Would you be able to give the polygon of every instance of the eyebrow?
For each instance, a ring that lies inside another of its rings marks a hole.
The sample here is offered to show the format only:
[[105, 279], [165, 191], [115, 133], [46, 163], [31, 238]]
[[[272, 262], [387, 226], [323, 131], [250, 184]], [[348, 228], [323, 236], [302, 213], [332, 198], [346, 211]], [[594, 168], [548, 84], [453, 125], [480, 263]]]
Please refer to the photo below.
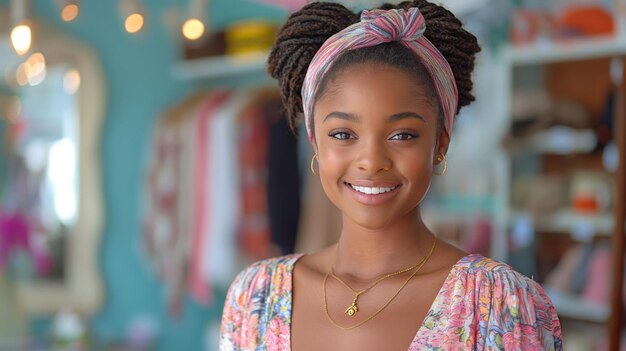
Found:
[[350, 121], [355, 122], [360, 122], [361, 119], [360, 116], [354, 114], [342, 112], [332, 112], [325, 117], [323, 122], [325, 122], [330, 118], [336, 118]]
[[412, 112], [400, 112], [402, 113], [395, 114], [389, 117], [388, 122], [393, 122], [408, 118], [415, 118], [427, 123], [427, 120], [422, 116], [416, 113]]
[[[330, 118], [336, 118], [354, 122], [360, 122], [361, 118], [357, 115], [349, 113], [334, 111], [336, 112], [332, 112], [325, 117], [323, 121], [324, 122]], [[427, 123], [426, 119], [420, 115], [416, 113], [412, 112], [402, 112], [390, 116], [388, 119], [388, 122], [395, 122], [403, 119], [410, 118], [415, 118]]]

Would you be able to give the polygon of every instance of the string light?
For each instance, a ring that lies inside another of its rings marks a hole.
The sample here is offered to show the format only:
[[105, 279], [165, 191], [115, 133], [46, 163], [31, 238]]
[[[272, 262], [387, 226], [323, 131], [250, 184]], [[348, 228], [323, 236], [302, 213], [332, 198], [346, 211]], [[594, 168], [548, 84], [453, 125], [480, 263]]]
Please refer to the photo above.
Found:
[[16, 71], [16, 81], [19, 86], [24, 86], [29, 83], [28, 82], [29, 80], [25, 65], [24, 63], [19, 65]]
[[45, 78], [47, 73], [46, 64], [45, 58], [42, 53], [34, 53], [24, 62], [18, 66], [15, 77], [18, 85], [23, 86], [28, 85], [35, 86], [43, 82]]
[[78, 3], [76, 0], [65, 0], [62, 4], [61, 16], [62, 20], [66, 22], [70, 22], [76, 19], [79, 14], [80, 10]]
[[13, 47], [15, 51], [18, 55], [23, 55], [27, 53], [30, 49], [32, 42], [32, 32], [30, 26], [26, 24], [21, 24], [14, 27], [11, 32], [11, 40]]
[[65, 73], [64, 77], [64, 81], [63, 83], [65, 92], [69, 95], [72, 95], [76, 93], [80, 87], [80, 80], [81, 80], [79, 72], [75, 69], [70, 69]]
[[144, 23], [144, 19], [142, 15], [138, 13], [135, 13], [128, 16], [125, 21], [125, 28], [127, 32], [132, 33], [136, 33], [140, 31], [143, 27]]
[[184, 37], [188, 40], [194, 41], [202, 38], [206, 31], [206, 25], [204, 19], [207, 12], [208, 4], [208, 0], [191, 0], [189, 8], [189, 15], [187, 19], [184, 23], [182, 27], [182, 33]]
[[124, 20], [124, 24], [125, 30], [129, 33], [136, 33], [140, 31], [144, 26], [145, 21], [142, 8], [139, 0], [120, 0], [120, 8], [122, 16]]
[[46, 75], [46, 63], [45, 58], [42, 53], [35, 53], [30, 56], [26, 62], [27, 66], [27, 70], [29, 85], [34, 86], [40, 84], [45, 79]]
[[12, 46], [18, 55], [25, 55], [30, 50], [32, 43], [32, 30], [27, 16], [28, 10], [28, 0], [11, 0], [11, 18], [13, 26], [10, 35]]
[[204, 23], [200, 20], [196, 18], [187, 19], [183, 25], [182, 30], [184, 37], [190, 40], [197, 40], [202, 37], [205, 31], [205, 27]]

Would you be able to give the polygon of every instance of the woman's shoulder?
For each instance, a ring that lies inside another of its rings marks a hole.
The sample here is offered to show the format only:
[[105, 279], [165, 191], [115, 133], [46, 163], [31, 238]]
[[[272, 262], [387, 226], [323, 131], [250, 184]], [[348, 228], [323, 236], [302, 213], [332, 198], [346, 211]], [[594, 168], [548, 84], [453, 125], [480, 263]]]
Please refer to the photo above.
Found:
[[456, 280], [461, 283], [479, 287], [479, 291], [488, 290], [493, 293], [497, 293], [503, 297], [510, 294], [523, 295], [535, 295], [535, 299], [539, 298], [543, 300], [548, 304], [552, 304], [540, 284], [525, 275], [518, 272], [509, 265], [481, 255], [468, 255], [459, 260], [453, 268], [451, 273], [456, 274]]
[[454, 268], [468, 274], [489, 273], [519, 274], [512, 267], [505, 263], [477, 254], [470, 254], [461, 258], [456, 264]]
[[303, 254], [295, 253], [286, 255], [268, 258], [256, 261], [247, 266], [241, 273], [253, 271], [251, 272], [261, 269], [275, 269], [281, 266], [293, 266], [295, 263]]
[[509, 265], [505, 263], [477, 254], [471, 254], [460, 259], [453, 268], [452, 272], [465, 279], [471, 279], [484, 280], [485, 285], [489, 283], [496, 284], [504, 284], [508, 287], [540, 287], [540, 285], [532, 279], [523, 274], [518, 272]]
[[239, 292], [259, 290], [267, 290], [268, 286], [272, 285], [276, 286], [280, 284], [281, 290], [291, 287], [291, 274], [296, 261], [303, 255], [301, 254], [290, 254], [281, 256], [269, 258], [257, 261], [249, 265], [245, 268], [236, 276], [231, 285], [230, 290]]
[[456, 273], [455, 286], [466, 292], [465, 297], [474, 296], [466, 303], [472, 303], [480, 307], [479, 310], [486, 313], [491, 322], [499, 323], [509, 319], [513, 319], [522, 324], [530, 325], [540, 329], [549, 330], [557, 335], [561, 335], [558, 318], [556, 311], [549, 297], [539, 283], [528, 277], [516, 271], [510, 265], [478, 255], [470, 255], [461, 259], [455, 267], [457, 271]]
[[[444, 349], [457, 349], [461, 345], [483, 345], [480, 349], [499, 350], [517, 349], [522, 350], [562, 350], [561, 328], [556, 312], [549, 298], [538, 283], [518, 272], [507, 264], [478, 255], [467, 255], [459, 260], [451, 269], [449, 275], [424, 322], [424, 327], [414, 343], [413, 349], [433, 348], [438, 345]], [[447, 340], [444, 335], [455, 336]]]

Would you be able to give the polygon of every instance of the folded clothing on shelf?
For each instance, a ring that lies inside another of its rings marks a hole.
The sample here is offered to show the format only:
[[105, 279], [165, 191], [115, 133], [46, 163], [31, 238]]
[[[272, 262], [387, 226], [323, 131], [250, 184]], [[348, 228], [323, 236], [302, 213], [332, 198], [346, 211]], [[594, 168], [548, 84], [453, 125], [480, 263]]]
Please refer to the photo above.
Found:
[[588, 4], [569, 4], [553, 11], [521, 8], [515, 12], [511, 23], [510, 36], [513, 45], [525, 45], [552, 41], [556, 42], [575, 37], [609, 36], [617, 32], [617, 27], [615, 19], [609, 10], [599, 2]]

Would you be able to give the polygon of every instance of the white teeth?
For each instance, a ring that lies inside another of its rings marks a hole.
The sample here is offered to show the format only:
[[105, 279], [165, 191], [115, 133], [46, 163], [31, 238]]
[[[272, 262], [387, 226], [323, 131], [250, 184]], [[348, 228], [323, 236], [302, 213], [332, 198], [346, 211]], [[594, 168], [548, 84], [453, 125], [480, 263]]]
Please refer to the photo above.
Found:
[[389, 192], [397, 188], [397, 186], [391, 187], [365, 187], [357, 186], [350, 184], [351, 187], [355, 190], [359, 192], [371, 195], [381, 194], [384, 193]]

